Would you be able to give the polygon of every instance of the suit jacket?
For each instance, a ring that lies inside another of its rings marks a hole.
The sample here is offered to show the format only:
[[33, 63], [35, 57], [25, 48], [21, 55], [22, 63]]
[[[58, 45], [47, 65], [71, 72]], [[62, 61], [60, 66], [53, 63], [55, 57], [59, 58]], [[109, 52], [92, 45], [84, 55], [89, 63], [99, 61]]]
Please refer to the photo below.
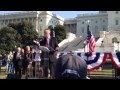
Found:
[[[15, 66], [17, 62], [22, 60], [19, 59], [16, 59], [17, 53], [16, 51], [13, 56], [13, 62]], [[21, 52], [20, 55], [22, 55]]]
[[25, 51], [24, 55], [24, 59], [23, 62], [30, 62], [31, 60], [31, 53], [27, 54]]
[[30, 57], [33, 62], [33, 59], [35, 59], [36, 52], [32, 53], [31, 53]]
[[[48, 49], [49, 47], [50, 52], [48, 53], [42, 51], [41, 56], [41, 58], [42, 60], [46, 58], [49, 58], [50, 61], [53, 62], [55, 61], [54, 52], [55, 52], [55, 48], [59, 46], [58, 45], [56, 38], [52, 37], [50, 37], [49, 45]], [[47, 42], [46, 38], [44, 37], [42, 41], [40, 41], [40, 45], [42, 46], [46, 46], [46, 42]]]

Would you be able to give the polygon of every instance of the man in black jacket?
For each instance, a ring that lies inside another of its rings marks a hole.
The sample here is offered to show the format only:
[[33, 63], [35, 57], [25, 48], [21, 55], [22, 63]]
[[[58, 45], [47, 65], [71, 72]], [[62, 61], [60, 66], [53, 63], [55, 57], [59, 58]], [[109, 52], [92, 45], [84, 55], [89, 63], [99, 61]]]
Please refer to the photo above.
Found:
[[31, 61], [31, 57], [30, 46], [26, 46], [25, 53], [24, 51], [24, 56], [22, 66], [23, 64], [23, 70], [22, 74], [24, 75], [27, 74], [28, 70], [28, 66], [30, 61]]
[[35, 76], [35, 61], [34, 61], [36, 53], [34, 48], [32, 48], [31, 55], [31, 57], [30, 57], [32, 61], [33, 73], [34, 78]]
[[45, 35], [42, 41], [40, 41], [40, 45], [43, 46], [48, 47], [50, 51], [51, 52], [46, 52], [42, 51], [41, 56], [41, 62], [43, 63], [41, 63], [43, 66], [44, 75], [47, 79], [48, 77], [48, 68], [50, 71], [50, 78], [53, 78], [54, 74], [54, 64], [56, 60], [56, 56], [58, 51], [58, 45], [57, 41], [55, 37], [51, 37], [50, 35], [51, 33], [50, 29], [45, 29], [44, 31], [44, 35]]
[[19, 71], [19, 74], [21, 74], [22, 64], [22, 60], [21, 55], [22, 57], [21, 53], [21, 49], [22, 48], [18, 47], [16, 52], [14, 53], [13, 60], [13, 64], [15, 69], [15, 73], [16, 75]]

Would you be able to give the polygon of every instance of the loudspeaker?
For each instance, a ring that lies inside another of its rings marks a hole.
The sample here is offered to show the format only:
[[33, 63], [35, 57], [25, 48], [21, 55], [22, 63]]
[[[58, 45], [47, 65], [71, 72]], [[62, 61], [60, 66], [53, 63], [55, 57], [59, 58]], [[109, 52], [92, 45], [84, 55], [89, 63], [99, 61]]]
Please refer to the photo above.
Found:
[[8, 74], [6, 78], [7, 79], [25, 79], [25, 76], [21, 75], [17, 74], [19, 75], [12, 74]]

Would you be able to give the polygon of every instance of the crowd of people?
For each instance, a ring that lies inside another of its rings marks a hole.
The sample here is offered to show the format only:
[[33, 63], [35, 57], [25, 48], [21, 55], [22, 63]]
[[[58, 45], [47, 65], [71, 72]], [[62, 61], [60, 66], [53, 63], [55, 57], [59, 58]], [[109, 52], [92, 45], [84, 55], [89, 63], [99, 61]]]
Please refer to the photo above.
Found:
[[[26, 46], [25, 50], [19, 47], [17, 49], [15, 52], [9, 52], [6, 59], [7, 63], [6, 68], [6, 72], [8, 73], [24, 75], [28, 76], [27, 75], [30, 63], [31, 64], [33, 69], [32, 68], [33, 76], [34, 78], [35, 76], [35, 65], [36, 61], [39, 61], [40, 65], [40, 66], [43, 70], [43, 76], [44, 78], [48, 78], [52, 79], [61, 77], [62, 75], [65, 77], [67, 75], [67, 76], [71, 73], [72, 76], [76, 76], [77, 74], [77, 78], [81, 77], [78, 75], [80, 72], [79, 68], [82, 68], [79, 66], [83, 66], [84, 70], [83, 71], [81, 70], [85, 77], [82, 78], [85, 78], [86, 76], [87, 68], [86, 68], [87, 66], [85, 62], [83, 62], [85, 60], [81, 60], [84, 64], [84, 65], [81, 64], [79, 58], [75, 59], [76, 56], [74, 56], [74, 58], [72, 58], [70, 59], [69, 56], [65, 57], [67, 58], [62, 58], [57, 60], [57, 56], [59, 49], [58, 44], [56, 38], [51, 36], [51, 32], [50, 29], [45, 29], [44, 34], [45, 35], [43, 39], [39, 41], [34, 40], [33, 42], [34, 42], [39, 46], [43, 46], [48, 48], [49, 50], [49, 52], [43, 51], [38, 48], [37, 52], [35, 49], [36, 48], [31, 48], [30, 46]], [[65, 62], [64, 63], [62, 62], [65, 59]], [[79, 72], [77, 73], [73, 73], [73, 71], [75, 72]], [[77, 66], [77, 70], [72, 70], [75, 69], [76, 69]], [[66, 73], [68, 74], [64, 74], [62, 72]], [[71, 54], [70, 56], [71, 58]], [[69, 63], [68, 61], [69, 59]], [[64, 65], [62, 65], [63, 63]], [[74, 67], [73, 65], [74, 63]], [[79, 61], [76, 61], [77, 60]], [[73, 57], [73, 55], [72, 56]]]
[[[44, 46], [48, 48], [49, 48], [50, 52], [45, 52], [40, 50], [40, 48], [37, 52], [35, 49], [36, 48], [31, 48], [30, 46], [26, 46], [26, 47], [27, 48], [23, 49], [19, 47], [17, 49], [15, 52], [11, 52], [11, 50], [7, 56], [6, 63], [7, 61], [6, 68], [6, 72], [8, 73], [19, 74], [26, 75], [27, 71], [28, 73], [28, 68], [29, 64], [32, 64], [33, 72], [33, 76], [35, 76], [35, 61], [39, 61], [40, 63], [40, 67], [44, 68], [43, 69], [43, 73], [42, 71], [44, 77], [47, 78], [52, 78], [54, 77], [54, 65], [56, 58], [56, 57], [58, 50], [58, 44], [55, 38], [53, 37], [51, 37], [51, 31], [49, 29], [45, 29], [44, 33], [45, 35], [43, 39], [39, 41], [38, 42], [40, 46]], [[49, 77], [49, 73], [50, 73], [50, 77]], [[39, 60], [36, 60], [37, 59]]]

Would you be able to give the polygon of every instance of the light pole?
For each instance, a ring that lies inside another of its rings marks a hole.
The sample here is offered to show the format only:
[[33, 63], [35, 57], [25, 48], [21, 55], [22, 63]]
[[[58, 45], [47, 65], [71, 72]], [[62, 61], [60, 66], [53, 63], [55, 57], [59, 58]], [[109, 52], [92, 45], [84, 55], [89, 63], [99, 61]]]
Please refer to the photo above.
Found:
[[88, 34], [89, 36], [88, 32], [90, 29], [90, 20], [87, 20], [86, 24], [87, 22], [87, 39], [86, 43], [87, 47], [87, 52], [89, 52], [89, 43], [88, 45], [89, 41], [89, 37]]
[[[89, 23], [90, 25], [90, 20], [87, 20], [87, 38], [86, 42], [87, 48], [87, 54], [89, 51], [89, 33], [90, 27]], [[89, 78], [90, 74], [88, 70], [88, 73], [87, 78]], [[87, 57], [87, 62], [88, 60], [88, 55]]]
[[87, 24], [89, 25], [90, 24], [90, 20], [87, 20]]

